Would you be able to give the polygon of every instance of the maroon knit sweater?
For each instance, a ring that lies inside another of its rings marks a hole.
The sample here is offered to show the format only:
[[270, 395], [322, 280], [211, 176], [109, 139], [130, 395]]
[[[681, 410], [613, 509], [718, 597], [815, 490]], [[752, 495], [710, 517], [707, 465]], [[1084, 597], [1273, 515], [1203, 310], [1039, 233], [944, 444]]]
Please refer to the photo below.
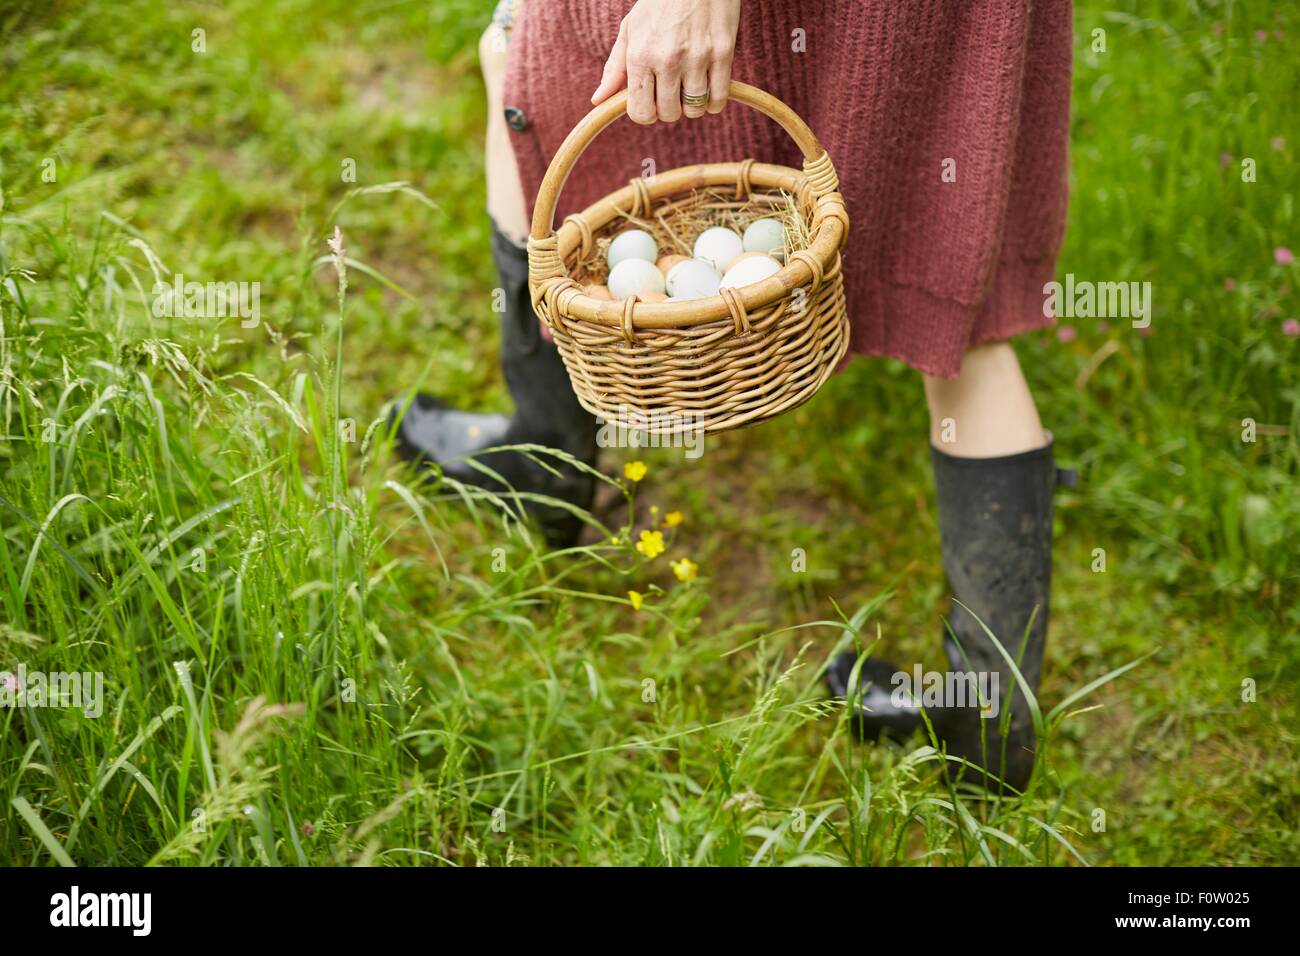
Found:
[[[803, 117], [823, 143], [836, 166], [852, 223], [844, 261], [854, 352], [898, 357], [923, 372], [952, 378], [967, 347], [1051, 324], [1043, 315], [1044, 284], [1052, 280], [1065, 220], [1072, 29], [1070, 0], [744, 0], [732, 75], [780, 97]], [[512, 133], [522, 183], [531, 203], [555, 148], [584, 114], [630, 0], [528, 0], [512, 34], [504, 103], [522, 111], [524, 128]], [[556, 218], [578, 211], [640, 174], [646, 157], [661, 171], [685, 164], [753, 158], [800, 167], [800, 154], [774, 121], [732, 103], [719, 115], [643, 128], [624, 118], [601, 135], [579, 162], [565, 188]]]

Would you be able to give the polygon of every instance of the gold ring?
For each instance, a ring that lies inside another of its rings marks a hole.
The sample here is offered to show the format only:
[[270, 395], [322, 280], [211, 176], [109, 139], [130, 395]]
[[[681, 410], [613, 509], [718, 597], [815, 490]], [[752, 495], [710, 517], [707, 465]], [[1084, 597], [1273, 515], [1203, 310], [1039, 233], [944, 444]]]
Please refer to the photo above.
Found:
[[690, 106], [705, 106], [709, 100], [709, 93], [707, 92], [696, 94], [691, 94], [684, 91], [682, 97], [685, 105]]

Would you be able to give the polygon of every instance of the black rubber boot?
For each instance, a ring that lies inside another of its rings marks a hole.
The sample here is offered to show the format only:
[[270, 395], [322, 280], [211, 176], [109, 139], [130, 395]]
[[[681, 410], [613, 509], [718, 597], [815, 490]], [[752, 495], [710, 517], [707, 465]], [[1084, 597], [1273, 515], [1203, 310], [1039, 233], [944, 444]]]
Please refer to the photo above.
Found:
[[[944, 569], [954, 598], [943, 640], [951, 671], [942, 676], [946, 693], [938, 701], [924, 697], [925, 684], [915, 688], [915, 671], [903, 671], [888, 662], [867, 659], [858, 680], [862, 691], [852, 724], [857, 735], [872, 740], [884, 734], [905, 737], [924, 726], [919, 709], [911, 701], [922, 703], [949, 755], [967, 760], [973, 767], [948, 762], [950, 776], [998, 791], [998, 781], [1022, 791], [1032, 774], [1036, 739], [1027, 702], [1008, 664], [981, 625], [987, 626], [1016, 662], [1025, 681], [1037, 694], [1048, 622], [1054, 487], [1058, 480], [1050, 438], [1043, 448], [1000, 458], [957, 458], [932, 448]], [[826, 679], [834, 696], [846, 696], [856, 656], [848, 652], [833, 660]], [[981, 694], [997, 698], [981, 717]], [[1061, 472], [1062, 482], [1073, 483], [1072, 473]]]
[[[555, 476], [523, 453], [511, 451], [476, 454], [479, 450], [501, 445], [530, 443], [561, 450], [588, 464], [595, 465], [597, 425], [594, 416], [579, 405], [556, 347], [542, 338], [538, 319], [532, 308], [527, 285], [527, 253], [493, 227], [491, 247], [506, 301], [501, 330], [501, 361], [507, 385], [517, 409], [513, 416], [464, 412], [430, 395], [418, 394], [403, 415], [399, 403], [390, 414], [396, 420], [396, 447], [403, 457], [416, 462], [436, 462], [445, 474], [462, 482], [502, 493], [507, 488], [462, 459], [468, 455], [502, 476], [515, 491], [542, 494], [590, 510], [596, 479], [547, 455], [537, 455], [561, 475]], [[565, 547], [576, 543], [584, 522], [562, 508], [526, 503], [552, 547]]]

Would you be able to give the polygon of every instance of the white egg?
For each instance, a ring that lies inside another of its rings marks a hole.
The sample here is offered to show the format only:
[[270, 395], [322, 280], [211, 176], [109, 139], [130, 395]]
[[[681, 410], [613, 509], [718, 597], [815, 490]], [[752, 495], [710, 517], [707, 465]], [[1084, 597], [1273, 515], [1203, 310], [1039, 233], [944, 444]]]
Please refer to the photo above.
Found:
[[721, 277], [710, 261], [702, 259], [691, 259], [677, 264], [670, 270], [667, 278], [666, 287], [669, 297], [676, 299], [692, 299], [705, 298], [717, 294]]
[[772, 218], [763, 218], [753, 222], [746, 228], [743, 238], [743, 247], [746, 252], [760, 252], [776, 256], [781, 254], [784, 248], [785, 234], [784, 226], [779, 220]]
[[694, 245], [694, 258], [708, 260], [720, 272], [733, 260], [744, 251], [741, 237], [726, 227], [712, 227], [701, 233]]
[[608, 264], [611, 269], [623, 261], [631, 259], [645, 260], [654, 263], [658, 257], [658, 247], [656, 241], [648, 232], [638, 229], [629, 229], [615, 236], [609, 247], [607, 257]]
[[657, 293], [664, 293], [664, 278], [654, 262], [638, 258], [622, 260], [610, 270], [607, 287], [615, 299], [625, 299], [634, 294]]
[[781, 264], [769, 256], [754, 255], [744, 258], [727, 271], [720, 284], [721, 288], [747, 286], [761, 281], [779, 272], [781, 268]]

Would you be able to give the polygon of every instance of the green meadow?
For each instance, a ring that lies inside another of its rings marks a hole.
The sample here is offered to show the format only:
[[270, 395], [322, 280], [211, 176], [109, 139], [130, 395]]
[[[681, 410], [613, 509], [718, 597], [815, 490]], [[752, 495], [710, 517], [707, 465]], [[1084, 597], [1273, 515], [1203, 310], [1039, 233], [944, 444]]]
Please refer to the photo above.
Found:
[[[1151, 327], [1079, 317], [1016, 344], [1061, 459], [1082, 477], [1057, 497], [1055, 587], [1041, 707], [1050, 729], [1034, 781], [1022, 797], [986, 799], [950, 788], [928, 739], [863, 747], [819, 679], [833, 653], [854, 646], [939, 669], [945, 605], [920, 377], [897, 362], [858, 359], [794, 413], [714, 439], [694, 462], [672, 449], [606, 451], [600, 504], [582, 546], [556, 554], [518, 519], [519, 502], [412, 474], [393, 455], [382, 406], [417, 387], [505, 411], [481, 162], [486, 103], [476, 53], [491, 2], [87, 2], [15, 0], [0, 13], [0, 671], [101, 673], [102, 714], [71, 706], [0, 707], [0, 863], [11, 865], [1223, 865], [1300, 863], [1300, 270], [1289, 250], [1300, 249], [1300, 17], [1288, 4], [1163, 0], [1076, 3], [1071, 220], [1058, 272], [1084, 281], [1151, 282]], [[260, 283], [259, 322], [159, 314], [153, 285], [187, 280]], [[658, 529], [666, 549], [650, 559], [635, 544]]]

